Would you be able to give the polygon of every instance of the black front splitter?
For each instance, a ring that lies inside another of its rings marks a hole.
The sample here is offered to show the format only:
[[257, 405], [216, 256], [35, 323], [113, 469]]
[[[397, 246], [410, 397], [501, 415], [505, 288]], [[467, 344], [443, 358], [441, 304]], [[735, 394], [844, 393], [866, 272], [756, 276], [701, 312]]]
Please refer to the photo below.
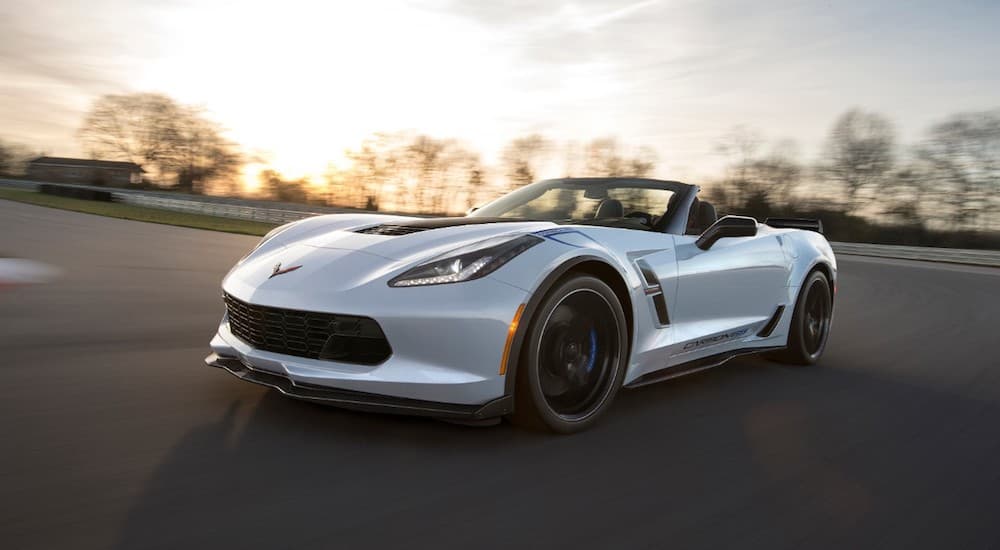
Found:
[[289, 378], [273, 373], [249, 368], [237, 358], [224, 357], [212, 352], [205, 360], [207, 365], [220, 368], [243, 380], [275, 389], [287, 396], [297, 399], [359, 411], [434, 417], [444, 420], [476, 422], [496, 419], [513, 411], [513, 396], [504, 396], [481, 405], [465, 405], [427, 401], [338, 389], [309, 384], [293, 383]]

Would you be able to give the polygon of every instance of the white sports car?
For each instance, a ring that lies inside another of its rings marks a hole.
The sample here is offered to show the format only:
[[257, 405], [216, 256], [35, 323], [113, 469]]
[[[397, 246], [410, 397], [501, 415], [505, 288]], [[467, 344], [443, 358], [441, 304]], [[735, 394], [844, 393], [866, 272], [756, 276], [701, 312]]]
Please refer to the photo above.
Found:
[[568, 433], [589, 427], [608, 409], [617, 391], [716, 366], [739, 354], [768, 351], [778, 360], [799, 364], [814, 364], [824, 351], [831, 324], [837, 272], [834, 255], [816, 220], [769, 219], [763, 224], [744, 216], [717, 217], [713, 205], [697, 198], [699, 187], [678, 182], [628, 178], [574, 178], [542, 181], [511, 192], [464, 217], [430, 219], [374, 214], [338, 214], [313, 217], [278, 227], [232, 269], [222, 282], [226, 311], [206, 362], [250, 382], [272, 387], [291, 397], [361, 410], [426, 415], [459, 422], [492, 423], [505, 416], [517, 423]]

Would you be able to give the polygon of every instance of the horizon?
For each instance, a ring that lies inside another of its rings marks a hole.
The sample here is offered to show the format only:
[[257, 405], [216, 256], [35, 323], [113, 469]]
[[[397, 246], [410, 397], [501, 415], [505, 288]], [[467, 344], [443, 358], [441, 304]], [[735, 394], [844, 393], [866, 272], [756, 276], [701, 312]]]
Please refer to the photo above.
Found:
[[[41, 5], [9, 0], [0, 27], [6, 38], [0, 49], [1, 138], [53, 156], [84, 156], [76, 131], [92, 102], [104, 94], [158, 92], [203, 108], [246, 151], [290, 178], [320, 177], [330, 162], [343, 166], [343, 151], [376, 132], [411, 131], [463, 141], [493, 164], [505, 142], [537, 132], [560, 144], [615, 135], [628, 150], [651, 147], [659, 157], [653, 176], [702, 182], [724, 166], [714, 145], [737, 125], [757, 130], [770, 142], [793, 140], [800, 161], [814, 158], [838, 115], [856, 106], [885, 115], [893, 123], [899, 145], [915, 142], [929, 126], [953, 113], [997, 108], [993, 91], [1000, 83], [1000, 68], [979, 61], [1000, 55], [1000, 42], [991, 38], [991, 22], [1000, 18], [1000, 6], [988, 3], [891, 2], [877, 5], [851, 1], [832, 7], [819, 2], [783, 2], [766, 8], [732, 7], [723, 2], [521, 2], [516, 10], [490, 3], [388, 0], [344, 7], [253, 3], [134, 2], [107, 0], [82, 6], [61, 0]], [[556, 175], [560, 162], [551, 162], [542, 176]]]

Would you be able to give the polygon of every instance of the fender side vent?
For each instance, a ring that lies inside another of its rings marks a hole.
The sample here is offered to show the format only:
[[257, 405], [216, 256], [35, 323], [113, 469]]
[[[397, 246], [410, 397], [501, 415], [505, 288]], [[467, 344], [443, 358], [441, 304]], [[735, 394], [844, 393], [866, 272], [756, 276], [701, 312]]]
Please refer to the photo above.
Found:
[[425, 227], [384, 224], [357, 230], [356, 233], [374, 234], [390, 236], [401, 236], [430, 229]]
[[653, 296], [653, 301], [658, 320], [661, 325], [666, 325], [670, 324], [668, 312], [663, 294], [661, 293]]
[[780, 319], [785, 308], [785, 305], [779, 305], [771, 317], [762, 329], [757, 334], [758, 337], [765, 337], [770, 336], [773, 331], [776, 327]]
[[642, 259], [635, 263], [639, 268], [641, 274], [646, 283], [646, 285], [650, 287], [659, 286], [660, 282], [657, 276], [650, 265]]

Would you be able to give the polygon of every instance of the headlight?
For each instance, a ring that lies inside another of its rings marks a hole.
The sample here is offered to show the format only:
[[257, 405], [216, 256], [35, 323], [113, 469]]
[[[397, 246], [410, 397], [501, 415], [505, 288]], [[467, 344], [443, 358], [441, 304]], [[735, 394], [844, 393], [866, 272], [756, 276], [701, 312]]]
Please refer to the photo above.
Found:
[[481, 278], [491, 273], [524, 251], [542, 242], [542, 238], [532, 235], [524, 235], [516, 238], [504, 237], [484, 241], [449, 252], [445, 257], [433, 260], [409, 270], [389, 281], [389, 286], [396, 287], [420, 286], [453, 283]]

